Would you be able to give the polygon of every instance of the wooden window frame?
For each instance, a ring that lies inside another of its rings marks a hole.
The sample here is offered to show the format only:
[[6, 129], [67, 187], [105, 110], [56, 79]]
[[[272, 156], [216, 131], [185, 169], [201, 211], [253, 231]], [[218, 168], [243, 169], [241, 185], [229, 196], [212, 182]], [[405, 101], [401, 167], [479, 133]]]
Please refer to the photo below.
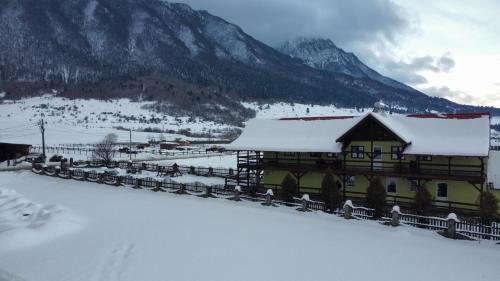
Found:
[[[391, 146], [391, 160], [404, 160], [405, 158], [404, 156], [400, 154], [402, 150], [402, 147], [400, 146]], [[395, 148], [397, 148], [396, 152], [395, 149]]]
[[432, 161], [433, 157], [432, 159], [432, 155], [421, 155], [417, 156], [420, 162], [421, 161], [425, 161], [429, 162]]
[[364, 155], [365, 151], [364, 146], [351, 146], [351, 158], [354, 159], [364, 159]]
[[[443, 199], [448, 200], [449, 196], [449, 186], [448, 182], [436, 182], [436, 198], [437, 200], [441, 200]], [[446, 186], [446, 197], [440, 196], [439, 195], [439, 185], [441, 184], [445, 184]]]
[[[386, 182], [385, 186], [386, 188], [386, 192], [389, 194], [397, 194], [398, 187], [398, 183], [397, 178], [393, 178], [390, 177], [386, 178]], [[389, 191], [389, 183], [393, 183], [392, 182], [395, 184], [394, 191]]]

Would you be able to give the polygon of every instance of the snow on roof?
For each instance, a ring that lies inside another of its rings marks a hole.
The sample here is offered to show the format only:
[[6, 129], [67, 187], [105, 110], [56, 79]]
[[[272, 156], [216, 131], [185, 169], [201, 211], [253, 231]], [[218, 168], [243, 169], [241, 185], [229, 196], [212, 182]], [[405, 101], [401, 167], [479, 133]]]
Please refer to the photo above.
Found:
[[352, 126], [359, 117], [354, 118], [333, 120], [317, 120], [313, 121], [295, 120], [286, 120], [254, 119], [248, 121], [240, 137], [230, 144], [226, 145], [226, 149], [233, 150], [275, 151], [282, 152], [341, 152], [342, 144], [334, 141], [343, 133]]
[[488, 166], [488, 182], [492, 182], [495, 189], [500, 189], [500, 151], [490, 151], [489, 155]]
[[429, 117], [421, 118], [416, 115], [411, 116], [399, 115], [389, 115], [385, 116], [372, 113], [376, 118], [397, 134], [410, 145], [405, 149], [404, 154], [425, 155], [462, 156], [488, 156], [489, 148], [490, 126], [489, 115], [481, 115], [480, 117], [462, 118], [445, 118], [439, 117], [433, 118]]
[[290, 152], [328, 152], [337, 153], [342, 151], [342, 144], [335, 141], [342, 135], [369, 115], [374, 117], [408, 144], [404, 154], [456, 156], [488, 156], [490, 141], [490, 122], [488, 114], [462, 115], [411, 115], [407, 116], [398, 114], [388, 115], [373, 113], [369, 113], [361, 116], [346, 118], [329, 118], [314, 119], [292, 118], [276, 120], [255, 119], [248, 121], [242, 135], [232, 143], [225, 147], [230, 150], [244, 150]]

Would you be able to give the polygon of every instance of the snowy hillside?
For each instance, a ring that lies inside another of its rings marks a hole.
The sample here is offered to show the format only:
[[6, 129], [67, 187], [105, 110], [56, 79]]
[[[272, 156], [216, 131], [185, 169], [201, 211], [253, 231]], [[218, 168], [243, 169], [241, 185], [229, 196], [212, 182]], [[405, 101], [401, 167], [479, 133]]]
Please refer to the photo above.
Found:
[[[100, 141], [107, 133], [114, 133], [118, 135], [120, 142], [128, 142], [129, 138], [128, 128], [133, 130], [132, 142], [144, 142], [151, 138], [159, 139], [161, 137], [170, 140], [177, 138], [192, 139], [203, 138], [219, 138], [238, 128], [234, 126], [202, 120], [188, 116], [174, 116], [158, 113], [149, 108], [154, 102], [133, 102], [128, 99], [112, 99], [108, 101], [89, 99], [69, 99], [52, 95], [46, 95], [39, 97], [28, 98], [14, 101], [5, 99], [0, 105], [0, 141], [36, 144], [41, 144], [41, 136], [37, 123], [42, 117], [46, 122], [46, 144], [85, 143], [94, 143]], [[289, 117], [361, 115], [372, 110], [371, 108], [354, 109], [350, 108], [339, 108], [332, 105], [328, 106], [296, 103], [280, 103], [262, 104], [245, 102], [243, 106], [256, 112], [256, 118], [273, 119]], [[500, 124], [500, 117], [492, 117], [492, 124]]]
[[[302, 213], [287, 207], [266, 207], [254, 202], [235, 202], [224, 199], [205, 199], [193, 196], [184, 196], [123, 188], [112, 188], [97, 184], [40, 176], [27, 172], [3, 174], [0, 178], [0, 187], [14, 190], [28, 200], [46, 205], [63, 204], [66, 210], [83, 219], [75, 221], [77, 228], [67, 232], [41, 227], [34, 229], [22, 222], [29, 219], [44, 226], [44, 218], [39, 216], [24, 216], [22, 207], [7, 223], [20, 222], [13, 231], [19, 236], [35, 232], [48, 238], [35, 245], [20, 243], [9, 245], [0, 243], [0, 280], [100, 281], [159, 280], [238, 280], [242, 281], [269, 280], [403, 280], [407, 281], [436, 280], [446, 281], [495, 280], [500, 275], [498, 246], [486, 241], [480, 242], [449, 240], [432, 231], [402, 226], [394, 228], [371, 221], [346, 220], [321, 212]], [[0, 197], [0, 206], [5, 204], [9, 197]], [[6, 227], [5, 220], [0, 220], [0, 227]], [[53, 225], [64, 225], [64, 220]]]
[[326, 106], [295, 103], [294, 104], [281, 102], [283, 103], [264, 104], [252, 103], [243, 103], [243, 106], [257, 111], [256, 118], [265, 119], [274, 119], [288, 117], [304, 117], [311, 116], [309, 117], [320, 116], [345, 116], [360, 115], [373, 109], [369, 108], [362, 108], [358, 110], [350, 108], [338, 108], [332, 105]]
[[132, 135], [133, 141], [140, 142], [147, 141], [151, 136], [158, 140], [161, 134], [170, 141], [178, 137], [186, 138], [185, 134], [209, 134], [215, 136], [219, 136], [227, 131], [231, 126], [204, 121], [186, 116], [171, 116], [157, 113], [143, 107], [150, 104], [150, 102], [132, 102], [127, 99], [122, 99], [106, 101], [78, 99], [74, 100], [49, 95], [0, 103], [0, 140], [4, 141], [37, 144], [42, 143], [37, 123], [42, 117], [46, 122], [46, 142], [50, 144], [71, 143], [91, 143], [99, 141], [107, 134], [112, 132], [117, 134], [121, 142], [129, 141], [129, 132], [116, 128], [130, 129], [134, 131]]
[[[7, 142], [16, 142], [32, 144], [41, 144], [41, 136], [37, 123], [42, 117], [46, 123], [46, 144], [85, 143], [94, 143], [100, 141], [107, 133], [114, 133], [118, 135], [120, 142], [128, 142], [129, 138], [128, 129], [133, 129], [132, 142], [144, 142], [151, 138], [159, 139], [161, 137], [171, 140], [178, 138], [197, 139], [194, 137], [222, 137], [230, 131], [238, 128], [233, 126], [209, 121], [202, 121], [198, 118], [193, 118], [189, 116], [172, 116], [155, 112], [149, 108], [153, 102], [133, 102], [128, 99], [114, 99], [107, 101], [88, 99], [69, 99], [52, 95], [46, 95], [39, 97], [28, 98], [14, 101], [5, 99], [0, 105], [0, 140]], [[277, 103], [261, 105], [254, 103], [241, 103], [244, 107], [254, 110], [257, 118], [272, 119], [286, 117], [310, 116], [355, 115], [361, 114], [372, 109], [362, 109], [358, 110], [325, 106], [303, 104]]]

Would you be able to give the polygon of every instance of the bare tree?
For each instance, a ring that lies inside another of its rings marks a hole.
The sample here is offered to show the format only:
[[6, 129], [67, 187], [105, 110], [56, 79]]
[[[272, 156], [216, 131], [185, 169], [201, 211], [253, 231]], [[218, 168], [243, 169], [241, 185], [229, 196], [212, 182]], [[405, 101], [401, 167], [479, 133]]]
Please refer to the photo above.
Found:
[[98, 160], [105, 162], [106, 165], [110, 164], [113, 160], [115, 153], [115, 145], [117, 141], [118, 138], [116, 134], [112, 133], [107, 135], [106, 135], [104, 139], [96, 145], [96, 147], [93, 154], [93, 159]]

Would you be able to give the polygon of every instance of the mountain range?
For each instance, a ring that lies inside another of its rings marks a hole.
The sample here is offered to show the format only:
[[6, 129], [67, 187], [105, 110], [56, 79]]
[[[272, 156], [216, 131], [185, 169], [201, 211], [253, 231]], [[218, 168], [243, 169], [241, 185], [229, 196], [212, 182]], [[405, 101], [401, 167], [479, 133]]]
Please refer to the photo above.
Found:
[[[248, 35], [239, 27], [205, 11], [197, 11], [185, 4], [156, 0], [3, 0], [0, 6], [0, 91], [6, 92], [6, 98], [17, 98], [41, 93], [53, 89], [63, 96], [105, 98], [122, 97], [153, 100], [159, 102], [155, 110], [197, 112], [209, 119], [228, 115], [230, 120], [243, 120], [253, 115], [239, 101], [274, 102], [278, 101], [336, 105], [344, 107], [368, 107], [381, 98], [396, 111], [423, 112], [431, 110], [442, 111], [478, 111], [476, 107], [457, 104], [442, 98], [430, 97], [408, 86], [381, 75], [361, 62], [354, 54], [343, 51], [328, 39], [303, 38], [287, 42], [277, 49], [271, 47]], [[481, 108], [496, 113], [500, 114], [497, 109]]]

